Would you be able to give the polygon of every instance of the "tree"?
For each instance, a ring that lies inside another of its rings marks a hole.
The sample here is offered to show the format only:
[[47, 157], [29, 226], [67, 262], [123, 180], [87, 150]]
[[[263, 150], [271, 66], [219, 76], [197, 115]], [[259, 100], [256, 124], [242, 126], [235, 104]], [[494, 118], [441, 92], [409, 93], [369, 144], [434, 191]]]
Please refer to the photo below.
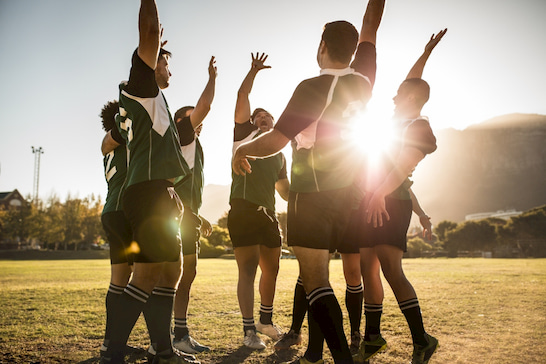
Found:
[[281, 213], [277, 213], [277, 219], [279, 223], [279, 228], [281, 233], [282, 245], [285, 246], [287, 245], [287, 212], [279, 212]]
[[434, 227], [434, 233], [438, 236], [438, 240], [445, 243], [447, 232], [453, 230], [457, 228], [457, 223], [450, 221], [446, 220], [442, 220], [438, 225]]
[[408, 257], [414, 258], [421, 257], [424, 251], [430, 251], [432, 248], [432, 246], [424, 241], [422, 238], [416, 237], [412, 237], [414, 238], [409, 239], [407, 243], [407, 253]]
[[478, 221], [467, 221], [458, 225], [457, 228], [448, 231], [446, 237], [445, 245], [449, 252], [449, 256], [456, 256], [458, 250], [467, 250], [472, 252], [482, 250], [490, 250], [495, 246], [496, 238], [497, 237], [495, 227], [485, 220]]
[[228, 227], [227, 221], [228, 217], [228, 213], [227, 211], [218, 219], [217, 224], [218, 226], [222, 228], [227, 229]]
[[213, 225], [213, 230], [211, 234], [207, 239], [209, 244], [215, 247], [232, 247], [232, 245], [227, 228], [223, 228], [217, 225]]

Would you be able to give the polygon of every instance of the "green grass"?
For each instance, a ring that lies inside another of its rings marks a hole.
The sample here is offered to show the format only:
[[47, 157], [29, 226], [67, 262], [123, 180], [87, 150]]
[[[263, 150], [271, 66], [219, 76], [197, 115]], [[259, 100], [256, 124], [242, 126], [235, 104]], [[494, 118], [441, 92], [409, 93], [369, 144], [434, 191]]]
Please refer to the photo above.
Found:
[[[546, 359], [546, 259], [525, 260], [477, 259], [404, 259], [406, 273], [418, 293], [427, 331], [439, 339], [440, 347], [430, 363], [543, 363]], [[0, 261], [0, 363], [97, 363], [104, 327], [104, 301], [109, 279], [109, 260]], [[242, 346], [242, 321], [236, 297], [237, 270], [235, 261], [230, 259], [204, 259], [199, 262], [198, 274], [193, 288], [188, 323], [195, 339], [213, 347], [212, 353], [198, 355], [202, 363], [280, 363], [304, 352], [305, 345], [291, 351], [276, 353], [271, 344], [262, 352], [250, 351]], [[382, 330], [389, 345], [386, 351], [372, 360], [372, 364], [409, 363], [412, 349], [409, 331], [390, 289], [386, 286]], [[274, 321], [285, 329], [290, 326], [293, 291], [298, 272], [296, 260], [282, 260], [275, 302]], [[340, 259], [331, 262], [331, 282], [345, 314], [346, 333], [349, 325], [343, 301], [345, 287]], [[144, 321], [140, 318], [129, 342], [142, 347], [149, 345]], [[131, 358], [130, 362], [143, 364], [146, 360], [142, 356]], [[333, 362], [326, 348], [324, 357], [329, 364]], [[255, 318], [259, 307], [256, 293]], [[304, 323], [304, 338], [307, 330]]]

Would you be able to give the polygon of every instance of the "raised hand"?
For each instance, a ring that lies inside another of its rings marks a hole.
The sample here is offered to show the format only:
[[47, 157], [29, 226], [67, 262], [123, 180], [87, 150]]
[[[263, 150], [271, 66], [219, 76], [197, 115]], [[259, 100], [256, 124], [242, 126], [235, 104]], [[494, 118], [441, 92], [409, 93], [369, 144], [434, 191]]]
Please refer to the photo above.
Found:
[[440, 41], [447, 31], [447, 28], [437, 33], [439, 34], [432, 34], [432, 35], [429, 41], [425, 47], [425, 52], [429, 52], [430, 53]]
[[215, 66], [216, 61], [214, 56], [212, 56], [210, 60], [208, 68], [209, 78], [215, 78], [217, 75], [217, 69], [216, 64]]
[[268, 57], [269, 56], [264, 53], [260, 54], [259, 53], [258, 51], [255, 56], [252, 52], [251, 54], [252, 58], [252, 68], [258, 70], [258, 71], [264, 69], [270, 68], [272, 67], [264, 64]]

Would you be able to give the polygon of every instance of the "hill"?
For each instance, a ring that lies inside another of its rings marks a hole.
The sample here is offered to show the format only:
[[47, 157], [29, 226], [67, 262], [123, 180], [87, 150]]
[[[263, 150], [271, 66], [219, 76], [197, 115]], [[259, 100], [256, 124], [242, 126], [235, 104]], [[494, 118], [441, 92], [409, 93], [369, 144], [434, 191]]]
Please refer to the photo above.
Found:
[[491, 119], [472, 126], [462, 131], [451, 129], [437, 131], [438, 147], [437, 151], [423, 160], [414, 173], [414, 190], [426, 210], [436, 222], [443, 220], [462, 221], [466, 215], [474, 213], [513, 209], [523, 211], [546, 203], [546, 116], [530, 114], [512, 114]]

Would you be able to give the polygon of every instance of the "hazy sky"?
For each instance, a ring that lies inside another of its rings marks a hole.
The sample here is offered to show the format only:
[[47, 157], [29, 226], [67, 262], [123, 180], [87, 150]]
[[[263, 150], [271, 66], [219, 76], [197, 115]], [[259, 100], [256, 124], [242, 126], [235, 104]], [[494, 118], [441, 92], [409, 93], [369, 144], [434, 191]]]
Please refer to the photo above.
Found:
[[[41, 157], [40, 198], [46, 198], [54, 192], [63, 199], [68, 195], [85, 197], [91, 194], [105, 196], [106, 191], [100, 149], [103, 132], [98, 114], [104, 102], [118, 98], [117, 84], [128, 77], [131, 54], [137, 46], [139, 0], [0, 0], [0, 191], [10, 191], [16, 188], [25, 196], [33, 191], [34, 157], [30, 147], [42, 147], [45, 152]], [[392, 97], [432, 34], [447, 26], [448, 32], [429, 60], [423, 76], [433, 88], [430, 100], [423, 110], [436, 130], [449, 127], [460, 129], [495, 116], [511, 113], [546, 113], [546, 0], [388, 0], [378, 35], [378, 74], [371, 108], [389, 117], [392, 113]], [[316, 53], [323, 25], [329, 21], [345, 19], [360, 27], [367, 1], [283, 0], [270, 1], [224, 0], [157, 0], [159, 12], [171, 53], [171, 86], [165, 92], [171, 111], [196, 102], [207, 81], [207, 66], [211, 55], [216, 56], [218, 71], [216, 96], [201, 137], [205, 153], [205, 176], [207, 184], [229, 184], [234, 104], [237, 90], [251, 65], [250, 53], [260, 51], [270, 55], [266, 63], [273, 67], [258, 74], [251, 97], [251, 107], [266, 107], [277, 119], [300, 80], [318, 75]]]

